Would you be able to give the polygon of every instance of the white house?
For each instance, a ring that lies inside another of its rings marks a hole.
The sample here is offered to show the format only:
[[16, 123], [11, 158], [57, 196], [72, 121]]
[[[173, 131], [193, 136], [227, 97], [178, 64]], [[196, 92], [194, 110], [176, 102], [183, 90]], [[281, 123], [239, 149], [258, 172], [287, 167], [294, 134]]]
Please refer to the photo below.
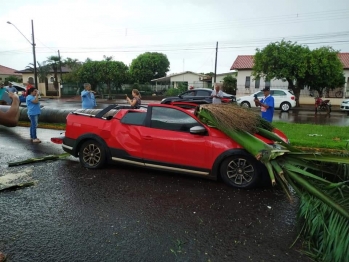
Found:
[[[265, 81], [265, 79], [253, 79], [252, 73], [253, 63], [253, 55], [239, 55], [234, 62], [230, 69], [230, 70], [234, 70], [238, 71], [237, 82], [238, 94], [254, 93], [256, 90], [266, 87], [264, 86], [268, 86], [271, 88], [275, 88], [288, 89], [288, 83], [281, 80], [273, 79], [270, 81]], [[345, 76], [345, 80], [346, 82], [344, 88], [346, 98], [349, 97], [349, 53], [339, 53], [338, 56], [341, 61], [343, 65], [343, 72]], [[302, 93], [304, 94], [308, 92], [308, 90], [303, 90]]]
[[155, 82], [156, 88], [156, 90], [159, 90], [163, 88], [173, 87], [176, 88], [182, 83], [187, 85], [189, 89], [190, 87], [199, 88], [211, 88], [211, 77], [206, 75], [200, 74], [190, 71], [186, 71], [179, 73], [171, 74], [167, 76], [151, 80], [153, 82]]
[[[231, 75], [235, 77], [236, 77], [237, 73], [237, 71], [234, 71], [225, 73], [217, 74], [216, 75], [216, 81], [214, 82], [218, 83], [222, 83], [224, 82], [223, 80], [226, 76]], [[212, 82], [213, 84], [214, 80], [212, 77]]]

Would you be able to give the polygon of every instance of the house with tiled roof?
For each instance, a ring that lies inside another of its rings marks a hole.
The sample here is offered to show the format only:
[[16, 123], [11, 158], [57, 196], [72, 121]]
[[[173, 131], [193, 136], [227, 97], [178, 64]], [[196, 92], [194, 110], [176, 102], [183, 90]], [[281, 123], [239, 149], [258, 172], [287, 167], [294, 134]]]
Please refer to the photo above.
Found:
[[[265, 81], [265, 79], [253, 79], [252, 70], [254, 63], [253, 59], [254, 55], [239, 55], [231, 66], [230, 70], [234, 70], [238, 71], [237, 82], [238, 91], [248, 93], [252, 93], [268, 85], [271, 88], [277, 88], [288, 89], [288, 83], [281, 80], [274, 79], [270, 81]], [[349, 96], [349, 53], [339, 53], [338, 56], [343, 65], [343, 71], [345, 78], [346, 83], [344, 87], [346, 92], [346, 97]], [[303, 91], [306, 92], [307, 90]]]
[[8, 77], [12, 76], [16, 77], [20, 79], [22, 79], [22, 75], [21, 73], [17, 73], [16, 70], [11, 68], [0, 65], [0, 82], [5, 82]]

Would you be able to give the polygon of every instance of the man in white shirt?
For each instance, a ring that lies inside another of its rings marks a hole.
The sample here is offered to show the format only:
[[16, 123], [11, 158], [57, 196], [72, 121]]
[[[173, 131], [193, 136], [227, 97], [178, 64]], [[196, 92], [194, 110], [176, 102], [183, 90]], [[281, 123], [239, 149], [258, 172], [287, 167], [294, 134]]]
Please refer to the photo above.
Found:
[[223, 93], [221, 89], [221, 84], [219, 83], [215, 83], [214, 85], [214, 89], [211, 94], [212, 99], [213, 97], [212, 102], [214, 104], [220, 104], [222, 103], [221, 99], [223, 98]]

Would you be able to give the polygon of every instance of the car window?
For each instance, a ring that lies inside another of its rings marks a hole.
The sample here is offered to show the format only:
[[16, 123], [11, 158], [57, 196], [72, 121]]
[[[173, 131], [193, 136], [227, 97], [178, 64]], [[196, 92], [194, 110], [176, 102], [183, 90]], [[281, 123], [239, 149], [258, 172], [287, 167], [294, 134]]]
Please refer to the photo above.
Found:
[[260, 91], [261, 92], [254, 93], [258, 96], [256, 97], [264, 97], [264, 93]]
[[211, 96], [212, 91], [199, 90], [196, 92], [196, 96], [206, 96], [204, 97], [208, 96]]
[[188, 91], [181, 94], [182, 97], [195, 96], [195, 91]]
[[144, 125], [144, 123], [146, 116], [146, 112], [141, 112], [129, 111], [129, 112], [125, 114], [125, 116], [121, 119], [121, 123], [125, 124], [138, 125]]
[[273, 94], [271, 95], [276, 96], [285, 96], [286, 94], [284, 91], [280, 90], [273, 90]]
[[151, 122], [150, 127], [153, 128], [183, 132], [189, 132], [191, 127], [198, 126], [202, 125], [194, 119], [194, 118], [187, 114], [179, 110], [173, 108], [157, 107], [153, 107], [152, 110]]

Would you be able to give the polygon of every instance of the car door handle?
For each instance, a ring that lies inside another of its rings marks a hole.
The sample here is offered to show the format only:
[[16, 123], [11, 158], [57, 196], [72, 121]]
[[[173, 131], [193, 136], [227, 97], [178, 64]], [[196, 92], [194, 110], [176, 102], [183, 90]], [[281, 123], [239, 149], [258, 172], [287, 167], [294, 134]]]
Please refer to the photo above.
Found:
[[147, 140], [151, 140], [154, 139], [150, 136], [143, 136], [143, 139]]

